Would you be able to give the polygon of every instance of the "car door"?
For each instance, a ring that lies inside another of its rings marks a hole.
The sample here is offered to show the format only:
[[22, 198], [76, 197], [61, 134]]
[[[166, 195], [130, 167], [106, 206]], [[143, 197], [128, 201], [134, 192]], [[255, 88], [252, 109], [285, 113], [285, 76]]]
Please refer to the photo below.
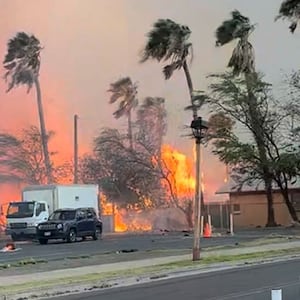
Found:
[[86, 211], [84, 210], [78, 209], [80, 210], [77, 210], [76, 214], [77, 232], [77, 236], [82, 236], [86, 235], [86, 234], [88, 230], [88, 224], [86, 216]]
[[87, 214], [88, 230], [90, 234], [93, 234], [94, 233], [96, 228], [95, 219], [96, 215], [94, 211], [92, 209], [88, 209], [90, 210], [87, 210]]

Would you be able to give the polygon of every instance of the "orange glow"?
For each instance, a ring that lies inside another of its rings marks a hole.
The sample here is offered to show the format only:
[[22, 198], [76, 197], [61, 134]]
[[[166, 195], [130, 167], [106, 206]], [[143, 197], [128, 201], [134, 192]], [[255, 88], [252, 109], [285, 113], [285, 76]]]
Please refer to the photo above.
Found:
[[100, 197], [102, 215], [112, 216], [114, 220], [114, 231], [116, 232], [149, 231], [152, 229], [152, 224], [148, 221], [141, 217], [141, 212], [136, 209], [127, 210], [118, 208], [116, 204], [114, 207], [114, 204], [108, 201], [105, 195], [101, 194]]
[[115, 209], [115, 219], [114, 217], [115, 225], [115, 232], [127, 232], [150, 231], [152, 228], [152, 224], [147, 220], [141, 216], [141, 212], [132, 211], [131, 213], [124, 210]]
[[[178, 199], [187, 198], [191, 198], [194, 192], [195, 184], [195, 179], [192, 174], [193, 174], [193, 164], [192, 160], [182, 153], [168, 145], [163, 145], [162, 152], [162, 159], [166, 166], [167, 171], [169, 171], [168, 178], [172, 186], [172, 188]], [[163, 187], [165, 184], [163, 182]]]
[[[173, 191], [171, 191], [165, 180], [162, 180], [162, 186], [168, 191], [169, 195], [173, 193], [176, 198], [179, 202], [179, 204], [183, 204], [185, 201], [193, 199], [194, 195], [195, 179], [193, 175], [194, 167], [193, 160], [188, 157], [176, 149], [171, 147], [170, 145], [163, 145], [161, 155], [168, 181], [170, 182]], [[117, 232], [144, 231], [149, 231], [153, 228], [151, 222], [143, 217], [141, 211], [133, 207], [129, 210], [121, 209], [117, 206], [113, 207], [113, 204], [108, 201], [106, 197], [103, 194], [101, 198], [102, 214], [114, 216], [114, 231]], [[204, 183], [204, 171], [201, 174], [201, 180], [202, 192], [206, 191], [209, 187], [205, 181]], [[144, 201], [150, 205], [151, 205], [151, 198]]]
[[104, 215], [113, 215], [113, 204], [107, 200], [107, 198], [102, 192], [100, 195], [101, 210], [101, 214]]
[[201, 187], [203, 194], [205, 191], [205, 187], [204, 176], [204, 172], [202, 172], [201, 175]]

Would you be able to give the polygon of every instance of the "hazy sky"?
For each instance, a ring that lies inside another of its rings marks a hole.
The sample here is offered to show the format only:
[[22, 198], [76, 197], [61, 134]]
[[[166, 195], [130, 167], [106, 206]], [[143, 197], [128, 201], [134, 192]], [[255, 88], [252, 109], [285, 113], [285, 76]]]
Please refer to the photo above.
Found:
[[[298, 54], [300, 42], [300, 30], [293, 35], [288, 32], [288, 22], [273, 21], [282, 0], [130, 0], [0, 0], [2, 15], [0, 19], [0, 54], [3, 58], [6, 48], [6, 41], [18, 31], [34, 33], [40, 40], [44, 47], [42, 54], [41, 80], [47, 127], [57, 131], [58, 150], [67, 153], [72, 152], [72, 128], [73, 116], [76, 112], [80, 116], [79, 125], [81, 148], [85, 152], [98, 129], [104, 126], [113, 126], [125, 129], [126, 124], [125, 120], [116, 120], [111, 116], [115, 107], [109, 106], [107, 90], [110, 82], [127, 75], [139, 83], [139, 98], [146, 96], [160, 96], [166, 98], [168, 114], [168, 135], [166, 141], [172, 145], [188, 153], [192, 146], [192, 142], [181, 136], [183, 124], [190, 124], [191, 114], [182, 110], [189, 102], [185, 79], [182, 72], [177, 72], [171, 80], [164, 81], [161, 71], [161, 66], [154, 62], [139, 64], [139, 54], [145, 42], [145, 35], [158, 18], [169, 18], [189, 26], [192, 31], [191, 40], [194, 46], [194, 58], [191, 68], [195, 89], [205, 89], [207, 84], [205, 77], [208, 73], [224, 70], [233, 46], [215, 48], [214, 30], [229, 14], [235, 8], [251, 18], [253, 23], [259, 23], [251, 39], [256, 50], [257, 67], [267, 75], [268, 80], [277, 85], [280, 81], [280, 72], [299, 68]], [[0, 89], [1, 104], [0, 109], [0, 131], [20, 128], [27, 124], [38, 124], [36, 109], [35, 90], [27, 95], [24, 88], [17, 89], [8, 94], [5, 93], [5, 84], [1, 80]], [[215, 159], [205, 160], [205, 168], [209, 173], [215, 164]]]

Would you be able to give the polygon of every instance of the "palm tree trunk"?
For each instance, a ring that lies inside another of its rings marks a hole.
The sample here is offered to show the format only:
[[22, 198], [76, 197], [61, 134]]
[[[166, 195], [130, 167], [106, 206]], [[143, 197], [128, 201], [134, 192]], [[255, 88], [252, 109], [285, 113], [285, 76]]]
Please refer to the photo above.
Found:
[[[185, 75], [189, 91], [191, 106], [192, 106], [193, 118], [194, 120], [198, 118], [198, 113], [197, 108], [198, 107], [194, 106], [193, 97], [193, 91], [194, 91], [192, 79], [190, 73], [186, 60], [185, 60], [183, 64], [183, 68]], [[200, 192], [201, 204], [201, 208], [204, 208], [204, 199], [203, 194], [202, 187], [200, 187], [201, 191]], [[196, 153], [200, 152], [197, 148], [201, 146], [199, 143], [196, 143]], [[196, 183], [200, 182], [200, 178], [196, 178]], [[196, 164], [200, 166], [200, 162], [196, 162]], [[196, 157], [196, 160], [198, 160], [198, 157]], [[200, 170], [199, 172], [199, 177], [200, 175]], [[196, 185], [196, 190], [198, 189]]]
[[131, 110], [128, 113], [128, 136], [130, 149], [133, 150], [133, 138], [132, 129], [132, 125]]
[[[196, 177], [194, 203], [194, 235], [193, 256], [193, 260], [200, 260], [200, 228], [201, 224], [200, 223], [202, 211], [201, 208], [204, 207], [204, 200], [203, 193], [201, 185], [200, 158], [201, 153], [200, 152], [201, 142], [196, 140], [196, 163], [195, 161], [196, 169]], [[193, 115], [194, 120], [198, 118], [198, 113], [197, 108], [194, 104], [193, 99], [193, 90], [194, 92], [193, 84], [189, 69], [186, 60], [184, 60], [183, 65], [183, 69], [185, 73], [186, 78], [189, 91], [190, 99]]]
[[263, 129], [260, 123], [259, 114], [257, 110], [257, 103], [255, 95], [253, 94], [251, 85], [253, 80], [252, 76], [257, 76], [254, 74], [246, 73], [245, 78], [247, 87], [249, 111], [251, 125], [253, 129], [253, 133], [254, 137], [259, 153], [259, 157], [261, 161], [264, 180], [267, 200], [267, 212], [268, 210], [267, 218], [267, 222], [266, 227], [271, 227], [276, 226], [274, 211], [273, 203], [272, 184], [272, 175], [270, 172], [268, 165], [267, 151], [265, 146]]
[[194, 91], [192, 79], [190, 73], [186, 60], [183, 63], [183, 68], [185, 75], [189, 91], [191, 106], [192, 104], [193, 118], [193, 119], [197, 119], [198, 115], [197, 113], [197, 109], [194, 105], [192, 96]]
[[37, 98], [38, 112], [40, 121], [41, 139], [44, 157], [46, 170], [47, 182], [48, 184], [53, 183], [52, 173], [52, 169], [48, 148], [48, 139], [45, 124], [43, 107], [42, 102], [41, 90], [39, 80], [37, 75], [34, 79], [34, 83], [36, 88]]

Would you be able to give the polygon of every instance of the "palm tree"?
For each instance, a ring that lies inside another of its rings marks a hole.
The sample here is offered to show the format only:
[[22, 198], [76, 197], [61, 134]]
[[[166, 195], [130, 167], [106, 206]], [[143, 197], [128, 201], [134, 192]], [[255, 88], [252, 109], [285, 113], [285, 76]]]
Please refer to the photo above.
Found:
[[[141, 62], [145, 62], [149, 59], [153, 59], [159, 62], [163, 61], [168, 63], [164, 66], [163, 71], [166, 80], [170, 79], [175, 70], [183, 69], [186, 79], [190, 97], [190, 105], [188, 108], [192, 110], [193, 119], [196, 120], [198, 117], [198, 109], [200, 109], [204, 102], [205, 97], [194, 90], [193, 84], [187, 61], [188, 57], [192, 54], [192, 43], [188, 41], [191, 34], [191, 31], [188, 26], [179, 24], [169, 19], [159, 19], [154, 24], [152, 29], [148, 34], [148, 40], [143, 51]], [[200, 236], [200, 216], [201, 212], [200, 208], [200, 202], [203, 207], [203, 198], [200, 192], [201, 187], [200, 182], [200, 143], [196, 142], [196, 175], [195, 198], [194, 218], [195, 218], [194, 227], [195, 225], [194, 236], [193, 260], [197, 260], [200, 259], [199, 241], [198, 237]]]
[[192, 113], [193, 111], [193, 118], [197, 119], [197, 110], [204, 104], [200, 101], [197, 105], [196, 101], [200, 100], [196, 93], [195, 93], [192, 80], [187, 61], [188, 57], [192, 55], [192, 43], [188, 41], [191, 34], [191, 31], [188, 26], [181, 25], [169, 19], [160, 19], [155, 22], [152, 29], [148, 34], [148, 39], [142, 54], [142, 63], [150, 59], [155, 60], [159, 62], [163, 61], [168, 62], [163, 68], [163, 72], [166, 80], [171, 78], [175, 70], [183, 69], [185, 74], [189, 91]]
[[115, 82], [110, 84], [110, 87], [108, 91], [112, 93], [110, 99], [109, 103], [112, 104], [119, 100], [119, 106], [117, 110], [113, 114], [117, 120], [118, 119], [123, 116], [126, 116], [128, 121], [128, 136], [130, 147], [130, 149], [133, 149], [133, 144], [132, 121], [132, 116], [131, 111], [138, 105], [138, 101], [136, 97], [137, 93], [137, 83], [133, 83], [130, 77], [125, 77], [120, 79]]
[[160, 160], [161, 148], [162, 148], [163, 136], [165, 136], [167, 129], [166, 118], [165, 99], [158, 97], [146, 97], [143, 102], [139, 107], [137, 111], [137, 123], [139, 127], [139, 135], [144, 136], [150, 135], [152, 143], [151, 147], [154, 155], [157, 155]]
[[289, 28], [292, 34], [296, 30], [298, 22], [300, 18], [300, 0], [284, 0], [281, 4], [278, 15], [275, 19], [275, 20], [282, 19], [287, 19], [291, 21]]
[[216, 46], [222, 46], [231, 42], [234, 40], [238, 40], [238, 41], [227, 66], [233, 70], [233, 74], [237, 76], [244, 75], [247, 86], [249, 115], [253, 136], [255, 140], [259, 154], [263, 174], [267, 197], [268, 207], [268, 218], [266, 226], [276, 226], [274, 213], [272, 191], [272, 174], [268, 164], [267, 152], [264, 133], [262, 130], [263, 126], [259, 125], [263, 122], [263, 117], [258, 107], [258, 103], [254, 91], [257, 74], [255, 70], [255, 56], [252, 44], [249, 41], [249, 35], [254, 31], [254, 25], [250, 24], [250, 19], [240, 14], [241, 13], [236, 10], [231, 13], [231, 19], [225, 21], [216, 29]]
[[47, 179], [48, 183], [52, 183], [52, 168], [48, 148], [48, 140], [45, 123], [42, 102], [41, 90], [39, 81], [40, 59], [40, 52], [42, 48], [38, 39], [33, 35], [29, 35], [24, 32], [18, 32], [15, 37], [10, 39], [7, 44], [7, 52], [5, 56], [3, 64], [5, 69], [6, 69], [5, 78], [8, 83], [8, 87], [7, 92], [11, 91], [11, 90], [19, 85], [26, 85], [28, 88], [28, 92], [30, 91], [33, 85], [34, 85], [36, 89], [38, 110], [39, 116], [43, 151], [45, 167], [47, 172]]

